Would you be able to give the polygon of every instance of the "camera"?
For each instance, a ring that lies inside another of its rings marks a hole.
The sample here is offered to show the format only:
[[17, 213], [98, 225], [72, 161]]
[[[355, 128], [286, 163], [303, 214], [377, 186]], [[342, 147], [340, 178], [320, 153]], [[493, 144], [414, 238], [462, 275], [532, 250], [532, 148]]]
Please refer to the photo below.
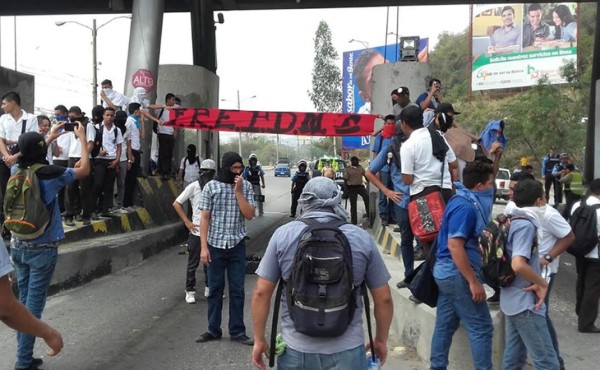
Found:
[[70, 122], [65, 123], [64, 128], [65, 131], [68, 131], [73, 132], [74, 130], [77, 125], [76, 121], [78, 120], [76, 118], [70, 117], [69, 120]]

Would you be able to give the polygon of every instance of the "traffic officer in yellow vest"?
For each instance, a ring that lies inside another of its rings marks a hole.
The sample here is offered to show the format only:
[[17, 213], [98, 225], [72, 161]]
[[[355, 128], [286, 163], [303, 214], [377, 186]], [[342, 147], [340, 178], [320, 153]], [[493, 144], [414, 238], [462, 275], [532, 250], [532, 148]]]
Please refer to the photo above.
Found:
[[564, 186], [564, 192], [566, 199], [566, 204], [565, 211], [563, 215], [568, 220], [570, 213], [573, 204], [580, 200], [583, 193], [583, 177], [581, 173], [572, 163], [568, 163], [565, 167], [561, 176], [560, 181]]

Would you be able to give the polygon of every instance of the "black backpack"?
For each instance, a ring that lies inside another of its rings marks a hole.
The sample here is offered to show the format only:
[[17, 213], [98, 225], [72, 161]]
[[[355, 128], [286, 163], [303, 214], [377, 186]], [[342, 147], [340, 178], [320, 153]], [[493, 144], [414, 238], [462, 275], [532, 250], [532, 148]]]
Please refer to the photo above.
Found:
[[[96, 131], [94, 142], [94, 145], [90, 154], [91, 154], [92, 158], [96, 158], [98, 155], [103, 145], [103, 133], [104, 125], [100, 123], [100, 127], [95, 129]], [[119, 128], [115, 125], [114, 130], [115, 142], [115, 144], [118, 137], [118, 132]]]
[[575, 235], [575, 240], [567, 250], [567, 252], [578, 258], [582, 258], [597, 246], [599, 242], [597, 227], [597, 214], [596, 210], [600, 208], [600, 204], [590, 205], [586, 204], [587, 198], [581, 201], [580, 205], [570, 217], [570, 225]]
[[322, 223], [312, 219], [298, 219], [309, 226], [302, 232], [292, 265], [292, 271], [287, 281], [280, 280], [276, 295], [272, 327], [270, 365], [274, 360], [275, 342], [282, 288], [285, 285], [288, 311], [295, 328], [299, 333], [314, 337], [338, 337], [344, 334], [352, 321], [357, 307], [356, 295], [362, 292], [367, 318], [369, 337], [373, 350], [368, 297], [365, 282], [359, 287], [353, 285], [353, 271], [351, 247], [347, 238], [339, 228], [346, 221], [338, 220]]
[[[480, 249], [482, 254], [482, 266], [481, 271], [485, 283], [492, 287], [498, 288], [510, 285], [515, 280], [515, 273], [511, 266], [511, 256], [507, 248], [507, 241], [511, 222], [517, 219], [524, 219], [529, 221], [525, 216], [507, 216], [503, 214], [499, 214], [486, 225], [479, 238]], [[532, 254], [537, 247], [537, 236], [532, 242]]]

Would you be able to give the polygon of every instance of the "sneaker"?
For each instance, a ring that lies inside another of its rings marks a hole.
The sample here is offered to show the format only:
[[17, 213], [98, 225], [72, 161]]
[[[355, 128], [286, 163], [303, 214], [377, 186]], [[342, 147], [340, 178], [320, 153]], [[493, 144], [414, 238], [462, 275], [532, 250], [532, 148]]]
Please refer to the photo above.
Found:
[[130, 212], [125, 208], [122, 207], [120, 208], [119, 209], [115, 211], [115, 213], [124, 214], [126, 214]]
[[241, 344], [250, 346], [254, 345], [254, 340], [248, 337], [248, 336], [244, 334], [234, 338], [230, 338], [232, 342], [237, 342]]
[[210, 291], [209, 287], [205, 287], [204, 293], [204, 297], [208, 298], [208, 297], [210, 293]]
[[410, 295], [409, 298], [409, 300], [416, 304], [420, 304], [423, 302], [421, 301], [412, 295]]
[[94, 220], [98, 220], [100, 219], [97, 213], [96, 212], [92, 212], [91, 215], [91, 219]]
[[83, 218], [81, 214], [79, 214], [75, 216], [75, 221], [80, 222], [81, 222]]
[[196, 302], [195, 297], [195, 291], [186, 291], [185, 294], [186, 294], [185, 299], [186, 303], [190, 304], [194, 304]]
[[75, 226], [75, 221], [74, 223], [73, 217], [69, 217], [65, 218], [65, 225], [68, 226]]
[[91, 219], [89, 218], [85, 218], [82, 220], [82, 224], [85, 225], [90, 225], [91, 223]]
[[387, 227], [388, 223], [388, 221], [386, 220], [382, 220], [381, 222], [381, 226], [383, 227]]
[[398, 232], [396, 233], [400, 232], [400, 227], [395, 227], [393, 230], [393, 232]]
[[209, 332], [206, 332], [198, 337], [194, 342], [201, 343], [218, 340], [222, 338], [220, 337], [215, 336]]
[[408, 284], [403, 280], [399, 282], [396, 285], [397, 288], [400, 289], [407, 288], [408, 286]]

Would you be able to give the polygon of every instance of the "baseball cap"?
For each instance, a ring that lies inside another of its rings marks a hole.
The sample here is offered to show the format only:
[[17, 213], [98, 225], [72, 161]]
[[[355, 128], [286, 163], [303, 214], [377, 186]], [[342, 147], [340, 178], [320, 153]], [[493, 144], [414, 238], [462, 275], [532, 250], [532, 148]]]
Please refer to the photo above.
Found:
[[404, 86], [401, 86], [395, 91], [399, 94], [409, 95], [410, 93], [408, 88]]
[[451, 112], [455, 114], [456, 115], [460, 114], [460, 112], [456, 111], [450, 103], [440, 103], [435, 110], [435, 113], [446, 113]]
[[201, 162], [200, 167], [201, 170], [216, 170], [216, 163], [211, 159], [206, 159]]

